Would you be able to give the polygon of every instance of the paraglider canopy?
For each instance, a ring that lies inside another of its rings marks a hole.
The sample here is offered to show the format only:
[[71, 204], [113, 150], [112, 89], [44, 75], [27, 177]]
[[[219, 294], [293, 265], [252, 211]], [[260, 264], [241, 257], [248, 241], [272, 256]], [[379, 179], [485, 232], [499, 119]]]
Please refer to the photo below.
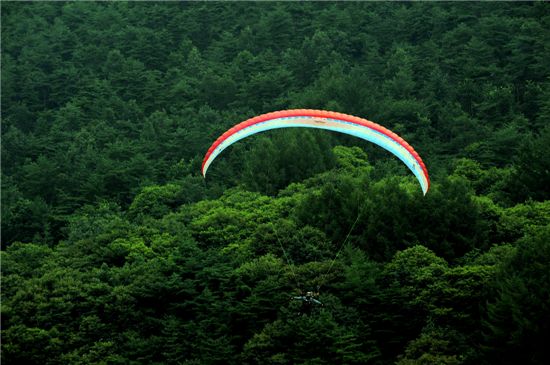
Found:
[[424, 196], [428, 191], [430, 184], [429, 176], [425, 165], [416, 151], [406, 141], [390, 130], [380, 125], [365, 119], [341, 113], [329, 111], [304, 109], [293, 109], [273, 112], [257, 116], [235, 125], [224, 133], [211, 145], [204, 158], [202, 165], [202, 174], [206, 177], [206, 172], [213, 161], [222, 151], [234, 143], [242, 139], [255, 134], [273, 129], [297, 127], [322, 129], [334, 131], [354, 136], [374, 143], [390, 152], [401, 160], [415, 176], [420, 183]]

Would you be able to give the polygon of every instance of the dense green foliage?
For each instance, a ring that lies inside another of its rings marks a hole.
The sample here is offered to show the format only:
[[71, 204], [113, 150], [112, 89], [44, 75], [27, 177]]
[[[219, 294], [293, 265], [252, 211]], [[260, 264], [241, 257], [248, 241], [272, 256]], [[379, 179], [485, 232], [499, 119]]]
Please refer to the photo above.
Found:
[[[550, 353], [544, 340], [550, 337], [550, 10], [548, 3], [183, 3], [2, 2], [2, 361], [19, 364], [548, 364]], [[200, 160], [212, 141], [231, 125], [258, 114], [286, 108], [329, 109], [368, 118], [395, 131], [411, 143], [427, 163], [433, 184], [425, 198], [413, 176], [384, 150], [355, 139], [319, 131], [271, 131], [232, 146], [213, 164], [205, 181], [200, 175]], [[319, 287], [324, 306], [302, 316], [299, 303], [289, 297]]]

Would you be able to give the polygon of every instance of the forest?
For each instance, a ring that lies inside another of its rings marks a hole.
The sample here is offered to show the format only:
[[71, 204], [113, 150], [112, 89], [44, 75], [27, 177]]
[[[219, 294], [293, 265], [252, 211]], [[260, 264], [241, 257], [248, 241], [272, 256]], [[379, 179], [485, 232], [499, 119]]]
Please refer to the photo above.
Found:
[[[550, 3], [541, 2], [1, 2], [1, 359], [4, 364], [312, 364], [446, 364], [550, 364], [550, 308]], [[267, 131], [235, 143], [215, 160], [204, 179], [200, 172], [204, 155], [214, 140], [235, 124], [261, 114], [284, 109], [317, 109], [346, 113], [381, 124], [407, 140], [424, 159], [432, 184], [425, 197], [412, 173], [390, 152], [360, 139], [327, 131], [298, 128]], [[306, 291], [318, 292], [319, 303], [308, 310], [295, 297]]]

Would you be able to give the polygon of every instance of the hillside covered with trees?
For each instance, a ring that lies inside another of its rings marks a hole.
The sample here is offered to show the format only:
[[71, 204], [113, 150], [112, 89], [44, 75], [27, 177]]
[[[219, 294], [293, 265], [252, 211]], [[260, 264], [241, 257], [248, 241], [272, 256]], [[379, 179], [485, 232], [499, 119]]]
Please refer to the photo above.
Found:
[[[2, 321], [2, 361], [11, 364], [550, 364], [550, 359], [550, 200], [550, 5], [543, 2], [480, 2], [412, 3], [386, 2], [1, 2]], [[295, 129], [269, 131], [241, 141], [222, 153], [203, 178], [200, 173], [202, 159], [212, 142], [232, 125], [262, 113], [296, 108], [332, 110], [365, 118], [389, 128], [411, 143], [427, 165], [433, 185], [425, 196], [406, 167], [386, 150], [353, 137], [317, 130]], [[319, 291], [322, 305], [306, 313], [294, 297], [301, 291]]]

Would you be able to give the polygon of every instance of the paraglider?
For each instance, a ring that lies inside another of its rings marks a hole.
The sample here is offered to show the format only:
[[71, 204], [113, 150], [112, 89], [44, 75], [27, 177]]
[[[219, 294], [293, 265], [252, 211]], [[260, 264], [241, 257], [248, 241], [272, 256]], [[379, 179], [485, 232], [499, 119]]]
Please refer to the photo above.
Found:
[[304, 109], [295, 109], [273, 112], [257, 116], [237, 124], [224, 133], [211, 145], [204, 158], [202, 165], [202, 173], [204, 178], [210, 165], [221, 152], [236, 142], [249, 136], [272, 129], [297, 127], [323, 129], [351, 135], [374, 143], [390, 152], [401, 160], [415, 176], [419, 182], [424, 196], [430, 187], [429, 176], [425, 165], [416, 151], [404, 140], [395, 133], [380, 125], [365, 119], [341, 113], [329, 111]]
[[302, 302], [302, 307], [300, 311], [300, 315], [307, 315], [311, 313], [313, 307], [316, 306], [323, 306], [323, 303], [319, 300], [315, 298], [319, 296], [319, 293], [315, 293], [311, 291], [309, 291], [304, 294], [302, 292], [300, 296], [295, 296], [290, 298], [293, 300], [297, 300]]

